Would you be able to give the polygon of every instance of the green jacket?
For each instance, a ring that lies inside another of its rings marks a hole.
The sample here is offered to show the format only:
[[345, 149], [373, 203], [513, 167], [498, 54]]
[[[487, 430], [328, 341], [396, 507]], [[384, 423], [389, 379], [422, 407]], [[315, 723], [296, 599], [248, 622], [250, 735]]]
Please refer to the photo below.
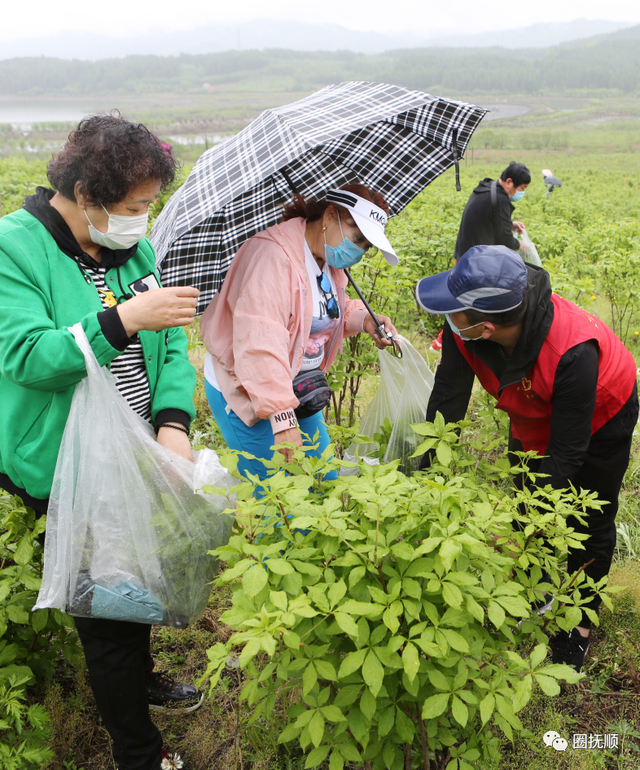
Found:
[[[122, 352], [111, 345], [103, 333], [98, 317], [103, 309], [97, 290], [73, 259], [62, 253], [46, 227], [24, 209], [0, 218], [0, 471], [35, 498], [45, 499], [49, 496], [58, 453], [76, 384], [86, 375], [84, 358], [68, 328], [80, 321], [100, 365], [107, 365]], [[181, 410], [194, 417], [193, 395], [196, 373], [187, 356], [187, 340], [184, 330], [180, 327], [161, 332], [141, 331], [139, 335], [144, 353], [151, 395], [152, 420], [163, 410]], [[133, 282], [155, 271], [155, 257], [152, 245], [146, 239], [140, 242], [137, 252], [123, 266], [106, 271], [107, 286], [113, 284], [116, 295]]]

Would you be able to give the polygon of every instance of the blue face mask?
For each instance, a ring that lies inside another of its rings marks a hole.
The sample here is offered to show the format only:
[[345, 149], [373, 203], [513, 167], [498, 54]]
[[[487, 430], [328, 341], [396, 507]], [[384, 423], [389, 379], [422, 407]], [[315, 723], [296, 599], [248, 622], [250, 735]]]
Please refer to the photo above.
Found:
[[341, 269], [348, 268], [358, 263], [364, 255], [365, 250], [355, 244], [349, 239], [345, 237], [342, 229], [339, 214], [338, 219], [341, 234], [344, 236], [342, 242], [336, 247], [329, 246], [326, 242], [326, 234], [324, 247], [326, 260], [329, 265], [337, 269]]
[[446, 319], [452, 331], [464, 341], [475, 341], [481, 339], [481, 336], [475, 338], [467, 337], [460, 332], [469, 330], [476, 327], [482, 324], [477, 324], [473, 326], [467, 327], [461, 330], [456, 327], [453, 323], [451, 319], [449, 314], [446, 314]]
[[509, 196], [510, 200], [514, 203], [517, 202], [523, 198], [525, 194], [525, 191], [516, 191], [514, 195], [513, 196]]

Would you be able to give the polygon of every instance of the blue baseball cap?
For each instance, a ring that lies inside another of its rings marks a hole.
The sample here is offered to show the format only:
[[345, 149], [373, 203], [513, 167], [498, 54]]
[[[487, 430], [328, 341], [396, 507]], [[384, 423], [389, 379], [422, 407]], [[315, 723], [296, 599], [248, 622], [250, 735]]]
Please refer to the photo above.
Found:
[[523, 260], [516, 252], [504, 246], [493, 246], [481, 245], [469, 249], [458, 261], [453, 269], [421, 279], [416, 286], [416, 297], [419, 305], [427, 312], [437, 314], [447, 314], [471, 309], [488, 313], [502, 313], [516, 308], [523, 302], [528, 282], [528, 272]]

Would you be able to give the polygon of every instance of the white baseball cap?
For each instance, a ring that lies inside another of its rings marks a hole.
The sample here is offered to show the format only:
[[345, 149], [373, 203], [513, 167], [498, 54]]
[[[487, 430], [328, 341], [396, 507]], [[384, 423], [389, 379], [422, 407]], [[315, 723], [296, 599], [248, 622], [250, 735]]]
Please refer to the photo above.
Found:
[[381, 251], [389, 264], [393, 266], [398, 265], [398, 258], [385, 233], [388, 217], [384, 210], [371, 202], [349, 191], [337, 189], [332, 189], [327, 192], [325, 199], [329, 202], [342, 206], [348, 210], [361, 233], [370, 243]]

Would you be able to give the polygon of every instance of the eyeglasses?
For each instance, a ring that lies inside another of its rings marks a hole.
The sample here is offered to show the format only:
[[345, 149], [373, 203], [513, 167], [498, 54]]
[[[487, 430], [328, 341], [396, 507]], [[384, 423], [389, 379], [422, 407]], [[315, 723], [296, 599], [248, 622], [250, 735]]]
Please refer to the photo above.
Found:
[[331, 282], [327, 274], [324, 272], [317, 276], [318, 286], [320, 290], [324, 295], [327, 302], [327, 313], [330, 318], [335, 319], [340, 316], [340, 311], [338, 303], [333, 293]]

